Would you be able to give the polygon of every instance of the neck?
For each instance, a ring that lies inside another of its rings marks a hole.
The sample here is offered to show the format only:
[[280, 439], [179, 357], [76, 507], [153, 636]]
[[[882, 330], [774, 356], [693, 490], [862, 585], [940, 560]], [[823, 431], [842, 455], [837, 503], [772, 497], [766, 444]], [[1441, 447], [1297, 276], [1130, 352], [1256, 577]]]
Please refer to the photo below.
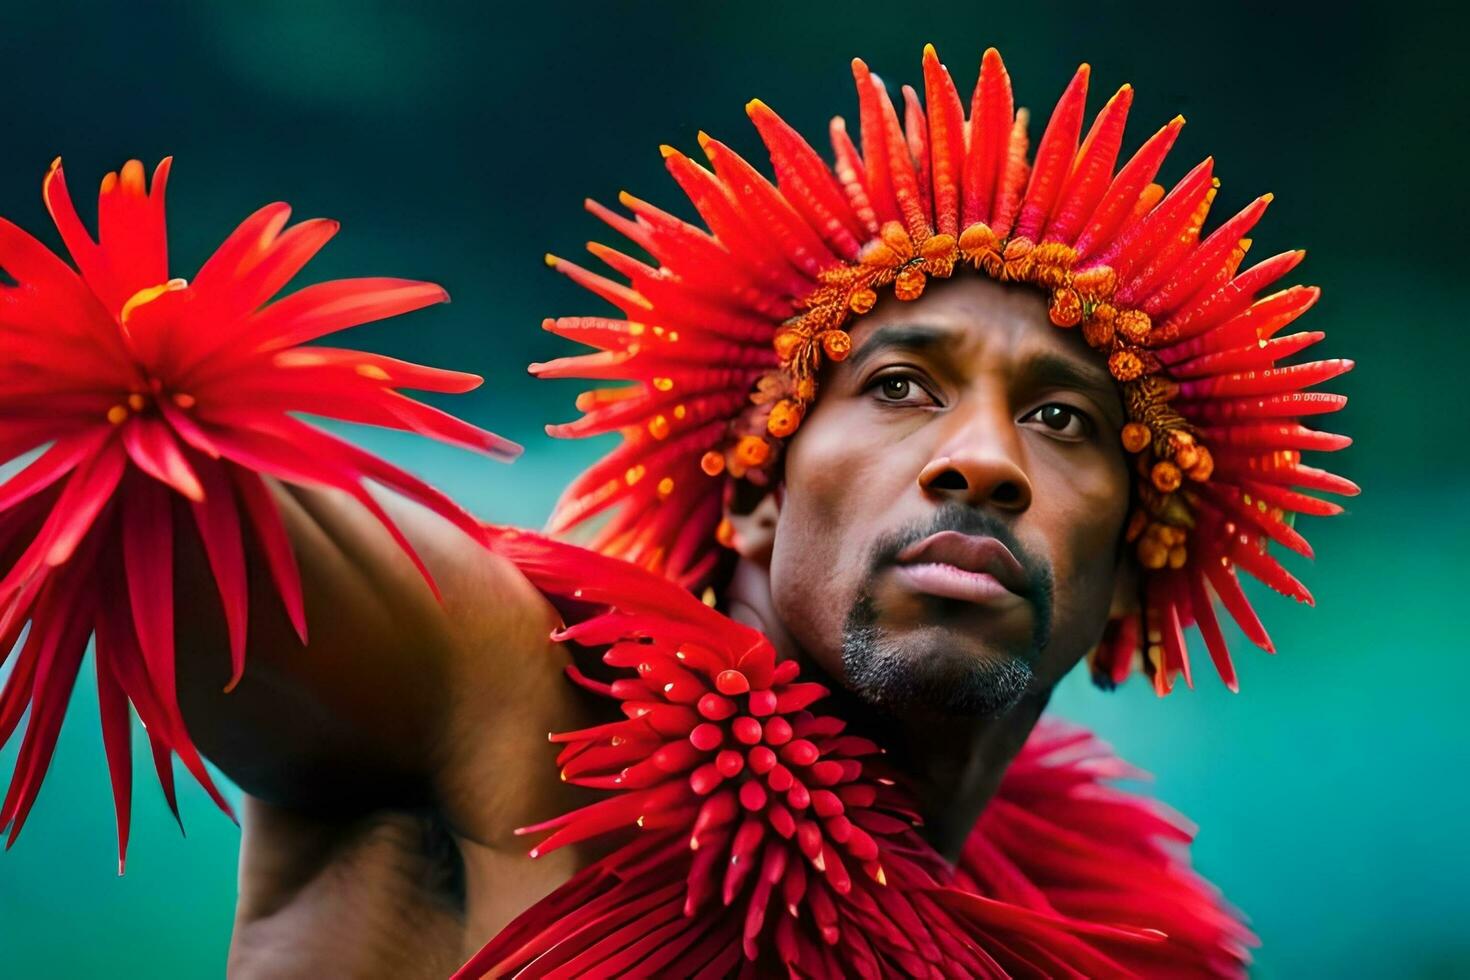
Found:
[[826, 677], [838, 715], [848, 722], [849, 730], [873, 739], [887, 750], [889, 760], [907, 776], [925, 822], [921, 832], [947, 860], [956, 861], [972, 828], [995, 791], [1004, 772], [1029, 735], [1049, 697], [1049, 691], [1028, 695], [1002, 715], [984, 718], [940, 718], [920, 713], [908, 715], [881, 712], [846, 687], [843, 678], [828, 673], [796, 643], [774, 611], [768, 574], [762, 567], [743, 559], [738, 562], [725, 596], [725, 606], [731, 618], [764, 631], [782, 659], [796, 659], [810, 675]]

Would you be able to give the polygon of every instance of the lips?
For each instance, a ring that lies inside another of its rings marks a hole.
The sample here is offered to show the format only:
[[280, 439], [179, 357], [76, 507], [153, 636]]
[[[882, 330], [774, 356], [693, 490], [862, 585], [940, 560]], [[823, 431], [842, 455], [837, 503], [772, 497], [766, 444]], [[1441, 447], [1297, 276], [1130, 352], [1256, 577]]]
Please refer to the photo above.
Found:
[[1024, 597], [1027, 591], [1027, 576], [1010, 549], [996, 538], [944, 530], [903, 548], [896, 558], [896, 573], [908, 586], [919, 592], [976, 603], [991, 603], [1009, 598]]

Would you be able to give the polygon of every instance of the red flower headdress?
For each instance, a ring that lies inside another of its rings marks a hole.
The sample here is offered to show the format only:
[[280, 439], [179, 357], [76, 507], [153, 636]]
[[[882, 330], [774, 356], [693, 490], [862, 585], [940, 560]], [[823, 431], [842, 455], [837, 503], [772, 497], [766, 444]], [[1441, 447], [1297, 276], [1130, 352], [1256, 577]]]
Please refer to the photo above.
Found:
[[730, 533], [720, 514], [730, 477], [760, 480], [816, 395], [819, 365], [849, 352], [848, 320], [871, 309], [882, 287], [907, 300], [920, 296], [928, 280], [968, 265], [998, 280], [1029, 283], [1048, 292], [1053, 323], [1081, 330], [1121, 386], [1129, 421], [1119, 436], [1136, 463], [1135, 506], [1126, 533], [1143, 571], [1140, 617], [1112, 623], [1090, 662], [1095, 680], [1112, 686], [1140, 663], [1161, 694], [1190, 669], [1183, 630], [1195, 624], [1223, 680], [1234, 690], [1237, 681], [1214, 608], [1217, 599], [1257, 646], [1273, 649], [1237, 578], [1238, 567], [1285, 595], [1311, 603], [1309, 591], [1267, 551], [1271, 541], [1309, 557], [1312, 549], [1291, 524], [1294, 514], [1332, 515], [1342, 508], [1301, 491], [1356, 494], [1352, 482], [1301, 462], [1302, 450], [1340, 450], [1348, 438], [1303, 427], [1299, 418], [1341, 409], [1344, 397], [1305, 390], [1352, 368], [1345, 359], [1278, 365], [1323, 338], [1319, 331], [1277, 335], [1316, 301], [1318, 289], [1298, 286], [1258, 295], [1299, 263], [1303, 252], [1285, 252], [1240, 271], [1251, 229], [1271, 199], [1262, 196], [1206, 237], [1200, 233], [1217, 185], [1207, 158], [1166, 193], [1153, 181], [1184, 120], [1171, 120], [1115, 172], [1132, 91], [1126, 84], [1109, 100], [1079, 144], [1089, 70], [1084, 64], [1064, 92], [1028, 165], [1027, 112], [1014, 110], [1009, 77], [996, 51], [986, 51], [967, 119], [953, 82], [930, 45], [923, 60], [926, 105], [906, 86], [903, 123], [881, 82], [855, 60], [861, 124], [861, 151], [839, 117], [831, 123], [834, 168], [761, 101], [746, 106], [773, 160], [775, 185], [721, 142], [699, 135], [712, 171], [665, 146], [666, 165], [708, 227], [697, 227], [624, 193], [629, 218], [589, 201], [587, 208], [657, 261], [657, 268], [597, 243], [589, 249], [629, 282], [621, 284], [554, 257], [549, 263], [622, 310], [624, 318], [572, 317], [545, 321], [546, 329], [600, 350], [532, 367], [539, 376], [631, 380], [632, 385], [591, 390], [577, 400], [584, 417], [548, 430], [562, 437], [621, 431], [624, 442], [567, 488], [549, 525], [560, 533], [616, 507], [592, 544], [695, 587], [708, 578]]
[[78, 270], [13, 225], [0, 219], [0, 265], [12, 282], [0, 288], [0, 460], [38, 453], [0, 486], [0, 547], [9, 568], [0, 581], [0, 665], [14, 657], [0, 701], [0, 744], [7, 742], [29, 707], [29, 720], [0, 817], [14, 843], [44, 778], [88, 641], [94, 633], [101, 722], [118, 816], [120, 868], [127, 844], [131, 780], [129, 702], [147, 728], [160, 780], [174, 813], [173, 753], [228, 813], [185, 728], [175, 693], [173, 554], [175, 535], [197, 534], [218, 586], [232, 654], [232, 686], [244, 668], [247, 610], [246, 534], [254, 538], [297, 634], [306, 639], [300, 580], [286, 533], [263, 475], [290, 483], [345, 490], [373, 513], [428, 576], [409, 544], [362, 484], [370, 479], [428, 507], [478, 538], [479, 523], [442, 494], [407, 473], [291, 416], [299, 412], [404, 430], [507, 458], [519, 451], [514, 445], [399, 393], [400, 388], [459, 393], [478, 386], [477, 376], [433, 369], [363, 352], [303, 344], [341, 330], [442, 302], [448, 297], [438, 285], [380, 277], [315, 284], [270, 302], [337, 230], [337, 222], [314, 218], [287, 228], [290, 207], [272, 203], [246, 219], [189, 282], [169, 277], [164, 209], [167, 158], [147, 186], [142, 165], [134, 160], [102, 181], [95, 242], [76, 216], [58, 160], [45, 178], [44, 199]]

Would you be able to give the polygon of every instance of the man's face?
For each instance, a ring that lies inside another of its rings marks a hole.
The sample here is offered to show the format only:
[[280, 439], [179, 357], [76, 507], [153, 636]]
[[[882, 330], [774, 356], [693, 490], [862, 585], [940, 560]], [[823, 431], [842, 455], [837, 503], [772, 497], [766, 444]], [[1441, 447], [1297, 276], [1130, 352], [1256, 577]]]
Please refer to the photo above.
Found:
[[852, 324], [853, 353], [824, 374], [819, 397], [788, 447], [771, 563], [772, 602], [785, 627], [824, 670], [870, 700], [900, 714], [931, 712], [967, 716], [996, 715], [1028, 691], [1048, 690], [1098, 639], [1110, 612], [1130, 481], [1118, 435], [1125, 418], [1116, 385], [1077, 333], [1052, 326], [1040, 292], [961, 273], [908, 303], [889, 298]]

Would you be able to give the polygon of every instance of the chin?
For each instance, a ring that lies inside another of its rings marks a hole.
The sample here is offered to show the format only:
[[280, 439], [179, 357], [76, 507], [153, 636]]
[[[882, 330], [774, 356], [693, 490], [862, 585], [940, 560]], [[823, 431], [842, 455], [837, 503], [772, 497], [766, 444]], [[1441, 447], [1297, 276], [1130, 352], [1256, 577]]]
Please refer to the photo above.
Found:
[[920, 636], [890, 636], [878, 626], [849, 628], [844, 637], [843, 663], [847, 686], [874, 706], [894, 714], [923, 713], [957, 719], [985, 719], [1006, 713], [1031, 689], [1035, 674], [1028, 658], [986, 646], [947, 630], [928, 629]]

